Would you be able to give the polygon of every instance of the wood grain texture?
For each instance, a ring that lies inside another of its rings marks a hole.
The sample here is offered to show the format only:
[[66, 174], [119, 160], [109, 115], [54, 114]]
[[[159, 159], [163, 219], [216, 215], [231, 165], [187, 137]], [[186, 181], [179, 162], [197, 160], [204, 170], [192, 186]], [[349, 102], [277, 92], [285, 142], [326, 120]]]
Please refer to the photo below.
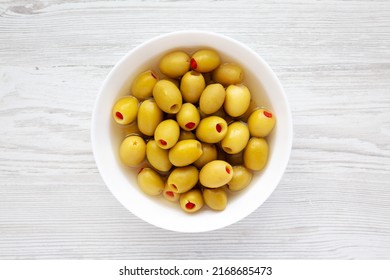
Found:
[[[244, 1], [182, 1], [30, 1], [0, 1], [0, 259], [179, 259], [262, 258], [267, 259], [288, 258], [335, 259], [390, 259], [390, 6], [388, 1]], [[202, 234], [180, 234], [159, 229], [140, 220], [122, 207], [106, 188], [95, 166], [90, 143], [90, 122], [95, 99], [101, 84], [113, 65], [128, 51], [146, 40], [163, 33], [185, 29], [211, 30], [230, 36], [246, 44], [262, 56], [276, 72], [285, 88], [293, 112], [294, 124], [294, 144], [290, 162], [282, 181], [267, 202], [247, 218], [224, 229]]]

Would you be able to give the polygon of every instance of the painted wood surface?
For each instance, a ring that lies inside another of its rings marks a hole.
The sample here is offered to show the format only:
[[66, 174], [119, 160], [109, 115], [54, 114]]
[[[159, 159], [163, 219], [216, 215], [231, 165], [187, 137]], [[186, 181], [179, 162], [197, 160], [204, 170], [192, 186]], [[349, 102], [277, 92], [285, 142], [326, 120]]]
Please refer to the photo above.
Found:
[[[40, 1], [2, 0], [0, 4], [0, 259], [222, 259], [244, 258], [275, 259], [279, 258], [342, 259], [390, 259], [390, 5], [388, 1], [147, 1]], [[267, 61], [279, 77], [287, 93], [294, 118], [294, 139], [292, 155], [286, 173], [276, 190], [263, 206], [242, 221], [221, 230], [198, 234], [181, 234], [159, 229], [142, 221], [123, 208], [105, 186], [95, 166], [90, 141], [90, 129], [92, 110], [100, 85], [112, 67], [122, 56], [142, 42], [160, 34], [184, 29], [195, 29], [219, 32], [247, 44]]]

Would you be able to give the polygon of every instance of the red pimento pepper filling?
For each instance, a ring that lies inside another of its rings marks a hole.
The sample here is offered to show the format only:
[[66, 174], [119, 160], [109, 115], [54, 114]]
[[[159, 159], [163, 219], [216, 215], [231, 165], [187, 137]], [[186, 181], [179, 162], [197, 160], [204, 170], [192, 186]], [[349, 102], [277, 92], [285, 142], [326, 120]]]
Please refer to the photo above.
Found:
[[118, 119], [123, 120], [123, 116], [120, 112], [116, 112], [116, 114], [115, 114]]
[[186, 124], [185, 127], [189, 129], [191, 129], [195, 127], [195, 123], [194, 122], [190, 122]]
[[175, 194], [171, 191], [167, 191], [166, 194], [167, 195], [171, 197], [175, 196], [173, 195]]
[[222, 126], [219, 124], [217, 124], [216, 127], [217, 132], [220, 133], [222, 130]]
[[191, 58], [190, 63], [190, 65], [191, 69], [195, 70], [197, 67], [197, 63], [195, 59], [193, 58]]
[[185, 207], [190, 210], [194, 208], [195, 206], [195, 204], [189, 201], [189, 202], [186, 203]]
[[268, 118], [272, 118], [272, 113], [268, 112], [269, 111], [264, 111], [263, 114]]
[[152, 77], [156, 79], [157, 81], [158, 78], [156, 74], [152, 71], [151, 72]]
[[167, 142], [165, 140], [161, 139], [159, 141], [162, 146], [163, 144], [163, 146], [167, 145]]
[[226, 167], [225, 169], [228, 174], [230, 174], [231, 170], [230, 171], [229, 167]]

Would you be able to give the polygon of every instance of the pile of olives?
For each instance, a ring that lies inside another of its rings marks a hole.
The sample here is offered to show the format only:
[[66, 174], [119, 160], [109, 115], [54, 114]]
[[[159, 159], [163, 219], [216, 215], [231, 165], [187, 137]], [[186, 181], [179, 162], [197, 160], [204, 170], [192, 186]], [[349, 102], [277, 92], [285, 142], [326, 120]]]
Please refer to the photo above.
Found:
[[190, 55], [183, 51], [173, 51], [164, 55], [159, 62], [158, 71], [148, 70], [141, 73], [133, 80], [129, 95], [119, 99], [113, 107], [112, 112], [113, 119], [121, 127], [124, 137], [119, 148], [119, 157], [123, 164], [140, 170], [137, 176], [138, 185], [143, 192], [153, 196], [162, 195], [166, 199], [173, 202], [179, 201], [181, 208], [187, 212], [196, 212], [205, 205], [214, 210], [224, 210], [227, 204], [227, 191], [235, 192], [246, 188], [252, 180], [253, 172], [260, 171], [265, 167], [268, 159], [268, 144], [266, 138], [275, 126], [275, 116], [271, 111], [258, 106], [252, 101], [250, 91], [243, 83], [244, 71], [238, 64], [230, 62], [223, 63], [218, 53], [211, 49], [200, 49]]

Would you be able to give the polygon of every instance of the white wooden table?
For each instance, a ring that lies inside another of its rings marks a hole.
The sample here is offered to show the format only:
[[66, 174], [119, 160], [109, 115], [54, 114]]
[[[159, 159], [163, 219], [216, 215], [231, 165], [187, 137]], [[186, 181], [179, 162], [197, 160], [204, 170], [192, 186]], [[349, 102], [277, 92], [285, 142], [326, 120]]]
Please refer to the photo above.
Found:
[[[390, 259], [390, 1], [308, 1], [140, 1], [41, 1], [1, 0], [0, 5], [0, 259], [157, 259], [276, 258], [345, 259]], [[293, 112], [294, 124], [294, 144], [290, 162], [282, 181], [266, 203], [244, 220], [221, 230], [198, 234], [181, 234], [160, 229], [146, 223], [124, 209], [105, 186], [95, 166], [90, 143], [90, 127], [93, 105], [102, 81], [116, 62], [127, 52], [142, 42], [160, 34], [183, 29], [195, 29], [219, 32], [243, 42], [260, 54], [272, 67], [284, 85]]]

